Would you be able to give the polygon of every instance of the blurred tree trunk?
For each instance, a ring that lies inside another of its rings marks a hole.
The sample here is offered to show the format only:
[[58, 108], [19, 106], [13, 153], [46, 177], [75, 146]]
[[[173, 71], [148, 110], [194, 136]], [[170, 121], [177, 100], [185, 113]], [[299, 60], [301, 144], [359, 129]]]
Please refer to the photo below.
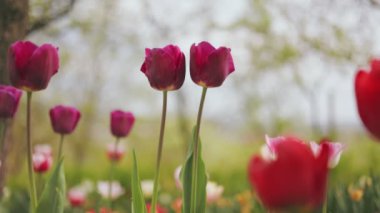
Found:
[[[23, 39], [25, 37], [28, 24], [28, 18], [29, 4], [28, 0], [0, 0], [0, 66], [0, 84], [9, 84], [9, 76], [6, 69], [7, 65], [7, 50], [11, 43], [17, 40]], [[6, 179], [6, 156], [10, 147], [12, 143], [9, 137], [5, 137], [5, 139], [0, 150], [2, 150], [1, 156], [0, 179], [0, 199], [3, 195], [3, 190]], [[7, 126], [11, 126], [13, 122], [8, 122]]]
[[28, 22], [28, 15], [29, 7], [28, 0], [1, 0], [0, 3], [0, 49], [0, 82], [4, 84], [9, 82], [9, 76], [6, 71], [6, 62], [7, 50], [10, 44], [17, 40], [25, 38]]

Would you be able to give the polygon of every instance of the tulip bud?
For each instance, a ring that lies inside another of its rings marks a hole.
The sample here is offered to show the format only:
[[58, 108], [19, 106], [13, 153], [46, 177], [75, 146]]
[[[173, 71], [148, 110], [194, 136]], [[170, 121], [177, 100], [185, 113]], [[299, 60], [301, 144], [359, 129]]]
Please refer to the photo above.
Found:
[[86, 191], [85, 191], [80, 188], [73, 188], [69, 190], [68, 195], [68, 199], [72, 207], [79, 207], [83, 205], [85, 203], [86, 199]]
[[115, 110], [111, 112], [111, 130], [112, 134], [116, 137], [124, 137], [128, 136], [132, 128], [135, 121], [135, 119], [134, 115], [130, 112], [125, 112], [121, 110]]
[[125, 151], [123, 146], [118, 143], [117, 144], [113, 143], [111, 143], [107, 145], [107, 155], [109, 159], [109, 160], [117, 162], [121, 160], [123, 156]]
[[209, 181], [206, 186], [207, 202], [209, 203], [213, 203], [220, 199], [224, 190], [224, 187], [220, 185], [219, 185], [214, 182]]
[[201, 86], [206, 87], [218, 87], [222, 85], [227, 76], [235, 70], [233, 60], [231, 54], [231, 49], [224, 47], [220, 47], [217, 49], [207, 42], [203, 41], [197, 45], [193, 44], [190, 51], [190, 72], [193, 82]]
[[7, 61], [8, 69], [10, 74], [10, 78], [12, 85], [18, 88], [28, 91], [37, 91], [45, 89], [47, 87], [51, 77], [58, 72], [59, 65], [59, 61], [58, 52], [57, 48], [49, 44], [44, 44], [39, 47], [33, 43], [28, 41], [18, 41], [13, 43], [8, 50], [8, 57]]
[[11, 86], [0, 85], [0, 118], [12, 118], [17, 110], [22, 93], [21, 91]]
[[116, 181], [112, 181], [111, 185], [111, 193], [109, 198], [109, 189], [110, 185], [108, 181], [99, 181], [97, 186], [98, 188], [98, 192], [103, 198], [110, 199], [114, 200], [121, 196], [125, 192], [120, 183]]
[[59, 105], [49, 110], [51, 111], [49, 112], [50, 116], [51, 122], [54, 132], [55, 132], [59, 134], [69, 134], [73, 132], [77, 125], [81, 116], [81, 115], [80, 111], [73, 107], [67, 106]]
[[48, 171], [51, 167], [53, 162], [52, 161], [52, 156], [47, 155], [42, 153], [37, 153], [39, 152], [35, 153], [34, 153], [32, 157], [33, 164], [33, 168], [36, 173], [44, 173]]
[[146, 48], [145, 53], [145, 60], [141, 67], [141, 71], [146, 75], [151, 86], [156, 89], [165, 91], [170, 90], [175, 90], [179, 89], [182, 85], [184, 81], [185, 77], [185, 56], [177, 46], [173, 45], [168, 45], [163, 48], [154, 48], [152, 49]]
[[380, 58], [372, 60], [371, 65], [369, 72], [360, 69], [356, 75], [355, 82], [355, 91], [358, 111], [361, 119], [364, 125], [369, 132], [376, 138], [380, 141]]

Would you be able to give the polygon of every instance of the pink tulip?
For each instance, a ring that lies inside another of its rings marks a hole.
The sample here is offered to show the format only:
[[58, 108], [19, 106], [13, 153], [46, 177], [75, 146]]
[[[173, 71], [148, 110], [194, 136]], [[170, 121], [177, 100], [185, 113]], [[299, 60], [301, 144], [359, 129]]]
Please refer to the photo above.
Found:
[[81, 116], [81, 115], [80, 111], [73, 107], [68, 106], [58, 105], [51, 109], [50, 110], [49, 115], [50, 113], [50, 118], [53, 129], [56, 133], [63, 134], [69, 134], [73, 132], [77, 125]]
[[52, 157], [45, 154], [36, 152], [36, 153], [33, 154], [32, 158], [33, 164], [33, 168], [36, 173], [44, 173], [48, 171], [51, 167], [53, 162]]
[[120, 110], [115, 110], [111, 112], [111, 131], [114, 136], [119, 138], [120, 137], [124, 137], [128, 136], [132, 128], [135, 121], [135, 117], [134, 116], [131, 112], [127, 112]]
[[201, 86], [206, 87], [217, 87], [221, 86], [224, 81], [230, 73], [234, 72], [235, 69], [230, 49], [225, 47], [220, 47], [217, 49], [207, 42], [203, 41], [197, 45], [193, 44], [190, 51], [190, 72], [193, 82]]
[[17, 110], [22, 93], [23, 92], [11, 86], [0, 85], [0, 118], [9, 118], [13, 117]]
[[59, 64], [59, 59], [58, 52], [57, 48], [50, 44], [44, 44], [39, 47], [35, 44], [29, 41], [18, 41], [13, 43], [8, 50], [8, 69], [10, 74], [10, 78], [12, 85], [18, 88], [28, 91], [37, 91], [45, 89], [47, 87], [51, 77], [58, 72]]
[[146, 48], [145, 53], [145, 60], [141, 67], [141, 71], [145, 74], [148, 79], [151, 86], [152, 87], [158, 90], [175, 90], [179, 89], [182, 85], [184, 81], [185, 77], [185, 56], [181, 51], [178, 46], [172, 45], [168, 45], [163, 48], [154, 48], [152, 49]]
[[121, 160], [123, 156], [125, 151], [123, 146], [119, 144], [111, 143], [107, 145], [107, 155], [109, 159], [109, 160], [117, 162]]

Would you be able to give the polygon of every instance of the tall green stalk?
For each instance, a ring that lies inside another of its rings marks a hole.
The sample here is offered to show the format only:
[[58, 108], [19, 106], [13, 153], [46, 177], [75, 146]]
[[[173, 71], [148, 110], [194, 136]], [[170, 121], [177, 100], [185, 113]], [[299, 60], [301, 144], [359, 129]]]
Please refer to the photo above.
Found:
[[[116, 162], [115, 161], [111, 159], [110, 171], [109, 175], [109, 179], [108, 196], [109, 203], [109, 207], [112, 211], [113, 206], [112, 199], [111, 194], [112, 196], [112, 187], [113, 175], [115, 167]], [[115, 147], [115, 151], [116, 151], [118, 146], [119, 140], [119, 139], [117, 136], [115, 143], [114, 142]]]
[[31, 106], [32, 92], [27, 92], [27, 107], [26, 122], [27, 132], [26, 136], [27, 148], [27, 158], [29, 179], [30, 191], [29, 190], [30, 195], [31, 203], [33, 211], [36, 209], [37, 203], [36, 185], [35, 182], [34, 173], [32, 167], [33, 167], [32, 162], [32, 154], [31, 135], [31, 124], [30, 120], [31, 114]]
[[196, 191], [197, 182], [198, 166], [198, 155], [201, 154], [198, 150], [199, 148], [199, 137], [201, 121], [205, 99], [206, 98], [207, 88], [203, 87], [200, 103], [197, 118], [195, 133], [194, 138], [195, 136], [194, 143], [194, 151], [192, 169], [192, 179], [191, 200], [191, 211], [189, 212], [195, 213], [196, 207], [197, 192]]
[[155, 213], [156, 211], [156, 206], [158, 194], [158, 183], [160, 171], [161, 156], [162, 156], [163, 143], [165, 124], [166, 119], [167, 103], [167, 91], [163, 91], [163, 103], [161, 121], [160, 132], [158, 148], [157, 154], [156, 165], [156, 172], [154, 182], [153, 194], [152, 198], [151, 209], [151, 213]]
[[60, 160], [62, 156], [63, 144], [64, 138], [64, 134], [61, 134], [60, 137], [59, 147], [58, 152], [58, 162]]

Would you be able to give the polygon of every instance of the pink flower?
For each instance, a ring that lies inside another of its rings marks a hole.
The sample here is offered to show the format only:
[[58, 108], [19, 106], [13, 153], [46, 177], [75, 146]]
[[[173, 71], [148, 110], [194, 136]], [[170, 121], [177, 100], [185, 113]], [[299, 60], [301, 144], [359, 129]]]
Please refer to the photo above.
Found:
[[8, 50], [8, 57], [7, 61], [8, 69], [10, 74], [10, 78], [12, 85], [18, 88], [28, 91], [37, 91], [45, 89], [47, 87], [51, 77], [58, 72], [59, 64], [59, 60], [57, 48], [49, 44], [44, 44], [39, 47], [35, 44], [29, 41], [17, 41], [11, 45]]
[[203, 87], [217, 87], [221, 86], [224, 81], [230, 73], [234, 72], [235, 69], [230, 49], [225, 47], [220, 47], [217, 49], [207, 42], [203, 41], [197, 45], [193, 44], [190, 51], [190, 72], [193, 82]]
[[207, 202], [209, 203], [213, 203], [220, 199], [223, 193], [224, 189], [224, 187], [214, 182], [210, 181], [208, 181], [206, 186]]
[[32, 157], [33, 164], [33, 168], [36, 173], [44, 173], [48, 171], [51, 168], [52, 164], [52, 156], [51, 156], [41, 153], [35, 152]]
[[181, 180], [180, 175], [181, 174], [182, 166], [178, 166], [175, 170], [174, 172], [174, 176], [175, 184], [177, 188], [178, 189], [182, 190], [183, 189]]
[[81, 116], [81, 115], [80, 111], [73, 107], [61, 105], [58, 105], [51, 109], [49, 113], [52, 126], [54, 131], [59, 134], [69, 134], [73, 132], [77, 125]]
[[68, 195], [68, 199], [72, 207], [78, 207], [83, 206], [86, 200], [87, 192], [83, 190], [80, 188], [73, 188], [69, 190]]
[[120, 110], [115, 110], [111, 112], [111, 130], [112, 134], [116, 137], [124, 137], [128, 136], [132, 128], [135, 121], [135, 117], [134, 116], [131, 112], [127, 112]]
[[117, 162], [121, 160], [124, 154], [125, 150], [123, 146], [119, 144], [116, 145], [115, 143], [111, 143], [107, 145], [107, 155], [109, 159], [109, 160]]
[[22, 93], [23, 92], [11, 86], [0, 85], [0, 118], [9, 118], [13, 117], [17, 110]]
[[141, 67], [141, 71], [145, 74], [148, 79], [151, 86], [152, 87], [158, 90], [175, 90], [179, 89], [182, 85], [184, 81], [185, 77], [185, 56], [177, 46], [173, 45], [168, 45], [163, 48], [155, 48], [151, 49], [147, 48], [145, 50], [145, 60]]

